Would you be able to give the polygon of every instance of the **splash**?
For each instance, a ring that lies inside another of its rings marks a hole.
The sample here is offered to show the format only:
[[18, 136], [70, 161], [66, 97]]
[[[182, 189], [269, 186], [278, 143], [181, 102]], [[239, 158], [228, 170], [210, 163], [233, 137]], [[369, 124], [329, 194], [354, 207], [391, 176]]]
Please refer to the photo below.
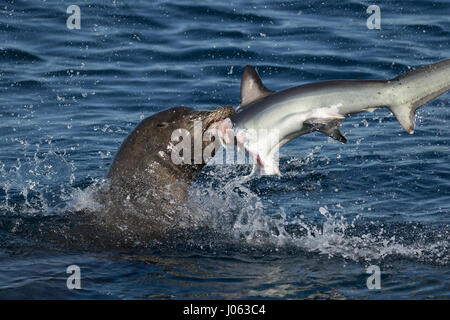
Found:
[[23, 147], [23, 154], [19, 157], [17, 157], [15, 163], [6, 164], [0, 161], [0, 211], [5, 212], [16, 213], [24, 215], [44, 214], [61, 202], [61, 197], [70, 192], [75, 180], [75, 175], [76, 167], [74, 161], [67, 159], [68, 149], [61, 150], [53, 146], [53, 141], [51, 138], [45, 139], [41, 139], [39, 143], [32, 145], [25, 140], [15, 138], [11, 138], [11, 143], [20, 143]]
[[[391, 226], [359, 217], [346, 217], [344, 209], [342, 214], [333, 214], [326, 205], [316, 207], [317, 213], [291, 212], [276, 203], [268, 201], [257, 192], [261, 177], [256, 177], [256, 171], [245, 177], [248, 167], [238, 168], [234, 166], [215, 166], [213, 170], [207, 170], [203, 177], [193, 184], [190, 194], [189, 207], [194, 209], [199, 214], [192, 228], [187, 227], [185, 233], [177, 239], [182, 243], [199, 243], [219, 248], [224, 244], [237, 244], [241, 247], [274, 251], [293, 250], [295, 254], [311, 253], [357, 261], [385, 260], [398, 257], [447, 266], [450, 262], [449, 227], [445, 226], [435, 229], [429, 226], [404, 225]], [[68, 161], [67, 150], [59, 150], [52, 145], [52, 139], [33, 146], [25, 141], [15, 141], [24, 146], [24, 156], [8, 166], [0, 162], [1, 191], [0, 198], [0, 210], [2, 215], [9, 214], [24, 216], [39, 216], [72, 214], [80, 211], [99, 212], [102, 208], [96, 197], [96, 193], [106, 182], [102, 179], [90, 179], [81, 184], [75, 182], [76, 167], [73, 161]], [[296, 171], [312, 164], [315, 157], [321, 150], [316, 146], [304, 159], [289, 159], [286, 163]], [[198, 230], [206, 226], [211, 232], [202, 235], [200, 240], [193, 230]], [[286, 179], [292, 179], [296, 173], [287, 171]], [[21, 226], [15, 226], [10, 231], [19, 230]], [[267, 180], [269, 186], [266, 192], [270, 192], [271, 181]], [[256, 188], [251, 187], [256, 180]], [[149, 243], [139, 243], [141, 247]], [[125, 224], [120, 228], [128, 228]], [[304, 209], [311, 211], [311, 207]]]
[[[318, 213], [313, 215], [313, 219], [307, 218], [302, 214], [286, 214], [286, 210], [282, 206], [275, 208], [276, 214], [268, 215], [273, 209], [245, 184], [254, 177], [236, 177], [229, 180], [232, 168], [224, 168], [221, 172], [216, 169], [206, 187], [195, 186], [196, 191], [192, 193], [192, 201], [210, 214], [204, 223], [221, 233], [225, 239], [237, 241], [249, 246], [263, 248], [271, 248], [276, 251], [288, 249], [300, 254], [306, 252], [364, 262], [384, 260], [392, 258], [403, 258], [442, 265], [448, 265], [450, 256], [449, 231], [448, 225], [441, 228], [433, 229], [411, 223], [388, 224], [364, 218], [359, 215], [353, 218], [346, 217], [345, 214], [332, 214], [326, 206], [317, 207]], [[422, 236], [425, 227], [431, 235]], [[322, 217], [318, 223], [317, 216]], [[221, 183], [213, 180], [218, 179]]]

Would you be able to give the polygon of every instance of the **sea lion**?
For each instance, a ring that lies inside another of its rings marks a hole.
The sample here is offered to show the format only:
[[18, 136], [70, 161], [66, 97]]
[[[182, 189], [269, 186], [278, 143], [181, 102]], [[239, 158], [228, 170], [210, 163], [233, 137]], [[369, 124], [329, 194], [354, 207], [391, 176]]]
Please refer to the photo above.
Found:
[[[96, 216], [110, 233], [119, 233], [121, 238], [130, 241], [144, 241], [164, 238], [170, 233], [188, 226], [199, 216], [187, 203], [187, 190], [196, 173], [202, 169], [208, 160], [201, 157], [200, 161], [194, 161], [195, 155], [191, 154], [192, 160], [178, 164], [174, 163], [171, 153], [176, 142], [173, 138], [173, 133], [181, 129], [191, 137], [194, 137], [195, 126], [201, 124], [201, 137], [216, 122], [225, 119], [234, 113], [234, 109], [230, 106], [224, 106], [214, 110], [197, 110], [185, 107], [175, 107], [155, 114], [141, 121], [123, 142], [114, 159], [107, 174], [107, 186], [103, 188], [101, 194], [102, 212]], [[201, 141], [201, 153], [213, 141]], [[195, 139], [190, 140], [192, 154], [198, 145], [194, 147]]]

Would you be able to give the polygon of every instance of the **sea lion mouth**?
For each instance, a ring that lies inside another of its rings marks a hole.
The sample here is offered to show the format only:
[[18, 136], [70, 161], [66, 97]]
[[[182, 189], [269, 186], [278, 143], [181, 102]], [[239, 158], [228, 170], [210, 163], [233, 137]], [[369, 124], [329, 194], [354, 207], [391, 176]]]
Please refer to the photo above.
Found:
[[205, 118], [203, 122], [204, 132], [214, 128], [214, 125], [218, 122], [223, 120], [229, 117], [235, 113], [234, 107], [230, 106], [223, 106], [213, 111]]

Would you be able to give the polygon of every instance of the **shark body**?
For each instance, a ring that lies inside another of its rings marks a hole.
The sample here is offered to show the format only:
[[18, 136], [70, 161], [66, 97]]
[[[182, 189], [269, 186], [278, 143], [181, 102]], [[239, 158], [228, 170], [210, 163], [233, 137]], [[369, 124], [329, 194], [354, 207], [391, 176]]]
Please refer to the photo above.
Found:
[[[338, 129], [346, 115], [367, 111], [371, 112], [378, 108], [388, 107], [404, 129], [410, 134], [414, 133], [414, 125], [415, 113], [417, 109], [450, 89], [450, 58], [443, 61], [405, 73], [391, 80], [367, 81], [353, 80], [339, 80], [320, 82], [293, 87], [277, 92], [272, 91], [266, 88], [254, 68], [247, 66], [243, 71], [241, 86], [241, 103], [234, 115], [218, 124], [220, 140], [225, 144], [231, 142], [231, 136], [225, 132], [232, 129], [239, 145], [245, 148], [257, 161], [265, 174], [270, 175], [280, 175], [278, 164], [273, 161], [273, 155], [282, 145], [299, 136], [316, 131], [323, 133], [341, 142], [346, 143], [346, 139]], [[267, 139], [266, 143], [254, 143], [251, 136], [245, 132], [262, 129], [276, 129], [278, 133], [278, 139]]]

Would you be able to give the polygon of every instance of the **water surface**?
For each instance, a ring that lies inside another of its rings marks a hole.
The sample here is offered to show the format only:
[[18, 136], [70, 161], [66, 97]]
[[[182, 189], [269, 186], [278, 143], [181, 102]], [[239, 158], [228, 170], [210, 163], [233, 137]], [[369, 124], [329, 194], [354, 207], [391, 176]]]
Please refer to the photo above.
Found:
[[[449, 1], [308, 1], [304, 2], [276, 1], [76, 1], [81, 9], [81, 30], [69, 30], [66, 25], [68, 1], [3, 1], [0, 8], [0, 298], [65, 299], [244, 298], [421, 299], [450, 298], [450, 244], [449, 93], [439, 97], [418, 112], [415, 135], [407, 135], [387, 109], [346, 118], [341, 130], [349, 141], [345, 146], [316, 133], [300, 137], [281, 149], [281, 177], [262, 177], [243, 182], [251, 167], [209, 166], [193, 183], [191, 201], [205, 211], [208, 227], [165, 243], [136, 243], [130, 247], [99, 245], [76, 227], [84, 214], [97, 206], [91, 192], [103, 179], [122, 140], [145, 117], [178, 104], [203, 110], [225, 105], [238, 106], [241, 70], [248, 64], [256, 66], [267, 87], [274, 90], [311, 82], [335, 79], [387, 79], [418, 66], [449, 58]], [[381, 6], [381, 30], [368, 30], [366, 8], [373, 3]], [[66, 268], [74, 264], [81, 268], [82, 290], [68, 290]], [[381, 290], [368, 290], [366, 268], [371, 265], [380, 266]]]

